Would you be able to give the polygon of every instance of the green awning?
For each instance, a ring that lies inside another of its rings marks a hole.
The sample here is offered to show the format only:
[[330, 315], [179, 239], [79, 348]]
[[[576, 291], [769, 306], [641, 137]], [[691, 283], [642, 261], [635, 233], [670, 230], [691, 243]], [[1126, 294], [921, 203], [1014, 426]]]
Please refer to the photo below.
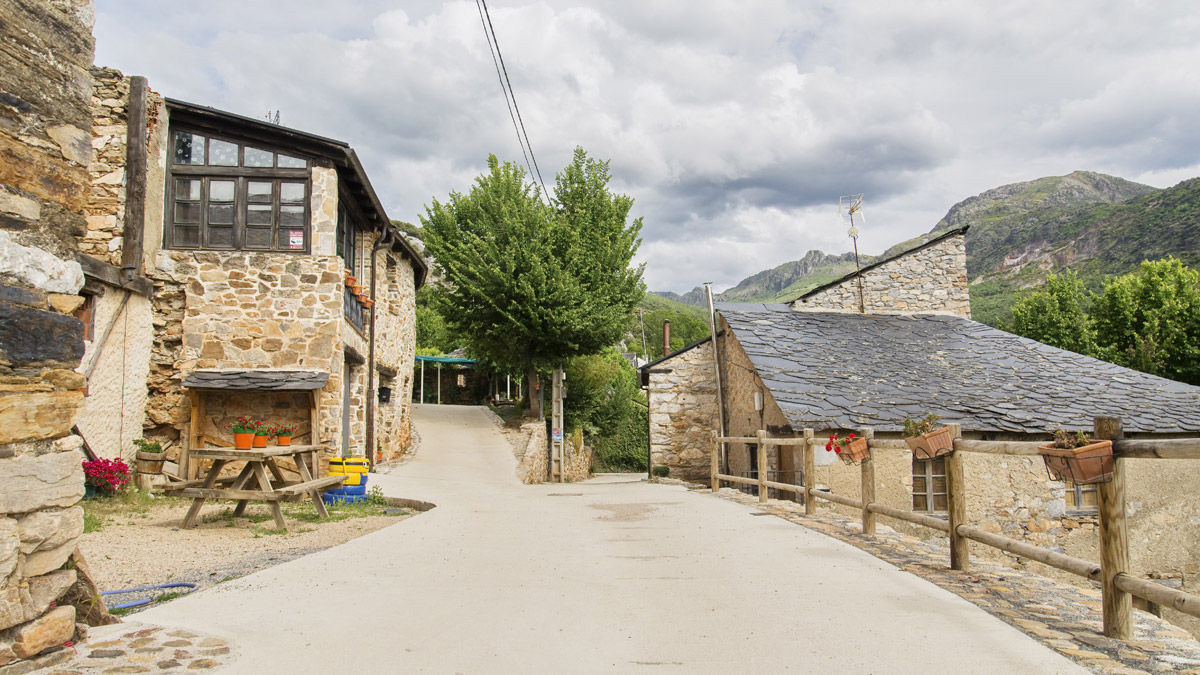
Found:
[[415, 360], [420, 361], [439, 363], [470, 364], [474, 364], [476, 360], [472, 359], [454, 357], [438, 356], [432, 356], [416, 355]]

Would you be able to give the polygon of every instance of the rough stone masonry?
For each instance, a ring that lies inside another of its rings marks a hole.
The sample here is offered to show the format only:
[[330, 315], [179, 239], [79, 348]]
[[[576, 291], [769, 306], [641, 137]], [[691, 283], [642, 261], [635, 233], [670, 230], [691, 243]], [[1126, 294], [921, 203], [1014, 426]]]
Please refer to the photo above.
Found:
[[84, 377], [75, 372], [84, 350], [83, 325], [72, 314], [84, 300], [78, 293], [85, 280], [75, 256], [76, 242], [86, 229], [84, 210], [90, 184], [91, 142], [91, 83], [93, 6], [91, 0], [0, 0], [0, 673], [18, 666], [9, 664], [58, 648], [76, 632], [75, 607], [53, 605], [76, 581], [76, 570], [64, 569], [83, 527], [83, 510], [76, 505], [84, 490], [79, 437], [71, 433], [74, 418], [83, 400]]

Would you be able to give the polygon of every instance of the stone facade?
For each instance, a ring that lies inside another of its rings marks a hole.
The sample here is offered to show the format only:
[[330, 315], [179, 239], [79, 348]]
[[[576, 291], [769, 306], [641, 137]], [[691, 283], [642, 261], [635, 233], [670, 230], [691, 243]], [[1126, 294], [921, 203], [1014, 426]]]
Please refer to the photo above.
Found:
[[[321, 412], [316, 430], [310, 430], [309, 395], [244, 393], [206, 394], [205, 418], [198, 421], [200, 441], [230, 442], [228, 423], [243, 414], [300, 427], [293, 443], [325, 444], [331, 454], [366, 456], [367, 398], [377, 399], [377, 391], [368, 392], [369, 334], [345, 318], [344, 261], [337, 253], [339, 200], [350, 192], [341, 182], [344, 168], [321, 156], [310, 160], [309, 253], [166, 249], [163, 242], [171, 107], [151, 90], [147, 107], [147, 167], [143, 255], [144, 274], [154, 281], [154, 294], [144, 306], [136, 296], [125, 309], [133, 337], [120, 362], [141, 368], [141, 401], [132, 389], [121, 390], [127, 409], [144, 410], [144, 434], [173, 447], [167, 457], [174, 461], [188, 434], [193, 401], [181, 381], [194, 369], [316, 369], [331, 375], [318, 395]], [[411, 444], [411, 377], [415, 335], [415, 270], [411, 259], [388, 245], [374, 251], [380, 232], [364, 232], [357, 244], [358, 267], [352, 272], [366, 285], [369, 281], [370, 257], [374, 252], [377, 268], [375, 385], [392, 387], [391, 402], [375, 404], [375, 457], [396, 457]], [[114, 70], [97, 68], [92, 146], [99, 152], [91, 167], [92, 187], [86, 233], [79, 243], [80, 250], [114, 264], [121, 262], [126, 191], [125, 160], [129, 79]], [[88, 399], [96, 417], [117, 414], [111, 395]], [[125, 427], [110, 435], [129, 445]], [[96, 319], [101, 322], [109, 301], [105, 300]]]
[[84, 282], [81, 266], [75, 260], [75, 239], [85, 230], [85, 207], [92, 154], [89, 68], [92, 60], [91, 0], [56, 0], [37, 2], [0, 1], [0, 163], [0, 667], [25, 667], [11, 663], [59, 647], [75, 633], [75, 610], [72, 606], [52, 607], [75, 581], [74, 570], [61, 570], [82, 531], [82, 510], [74, 504], [83, 496], [82, 439], [70, 432], [83, 398], [84, 378], [74, 371], [84, 353], [83, 324], [71, 314], [83, 302], [78, 293]]
[[[965, 230], [958, 230], [932, 240], [914, 249], [863, 268], [862, 287], [866, 313], [881, 314], [941, 313], [970, 318], [970, 308], [965, 247]], [[795, 311], [838, 311], [857, 312], [861, 309], [857, 276], [851, 275], [828, 286], [817, 289], [790, 304]]]
[[712, 343], [708, 341], [652, 364], [647, 369], [650, 417], [649, 428], [651, 461], [653, 465], [669, 466], [671, 477], [697, 481], [707, 480], [710, 475], [711, 432], [716, 429], [717, 408]]

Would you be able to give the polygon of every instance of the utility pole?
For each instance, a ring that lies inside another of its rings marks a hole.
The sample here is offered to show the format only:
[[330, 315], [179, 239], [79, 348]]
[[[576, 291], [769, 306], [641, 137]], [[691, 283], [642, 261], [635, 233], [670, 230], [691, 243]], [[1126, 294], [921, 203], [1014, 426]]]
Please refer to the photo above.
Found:
[[565, 473], [563, 421], [564, 377], [563, 369], [560, 365], [554, 370], [552, 384], [552, 402], [550, 476], [551, 482], [563, 482]]

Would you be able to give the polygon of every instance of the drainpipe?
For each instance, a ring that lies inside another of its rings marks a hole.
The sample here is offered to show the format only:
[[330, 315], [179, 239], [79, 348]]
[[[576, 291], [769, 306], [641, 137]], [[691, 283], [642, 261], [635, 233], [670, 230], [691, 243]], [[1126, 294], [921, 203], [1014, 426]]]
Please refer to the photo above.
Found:
[[671, 353], [670, 342], [670, 323], [669, 319], [665, 319], [663, 323], [663, 357]]
[[375, 404], [377, 396], [375, 389], [376, 299], [377, 252], [394, 242], [393, 232], [390, 226], [384, 225], [383, 234], [373, 247], [371, 253], [370, 288], [370, 297], [372, 301], [372, 307], [368, 310], [370, 314], [369, 340], [368, 351], [368, 377], [366, 397], [366, 450], [370, 468], [373, 471], [376, 462], [375, 421]]
[[[722, 385], [720, 362], [718, 351], [718, 332], [715, 317], [715, 310], [711, 286], [711, 282], [705, 282], [705, 287], [709, 314], [710, 332], [713, 355], [714, 370], [716, 389], [717, 419], [718, 434], [724, 438], [725, 432], [724, 389]], [[728, 473], [729, 467], [726, 444], [722, 441], [722, 470]]]

